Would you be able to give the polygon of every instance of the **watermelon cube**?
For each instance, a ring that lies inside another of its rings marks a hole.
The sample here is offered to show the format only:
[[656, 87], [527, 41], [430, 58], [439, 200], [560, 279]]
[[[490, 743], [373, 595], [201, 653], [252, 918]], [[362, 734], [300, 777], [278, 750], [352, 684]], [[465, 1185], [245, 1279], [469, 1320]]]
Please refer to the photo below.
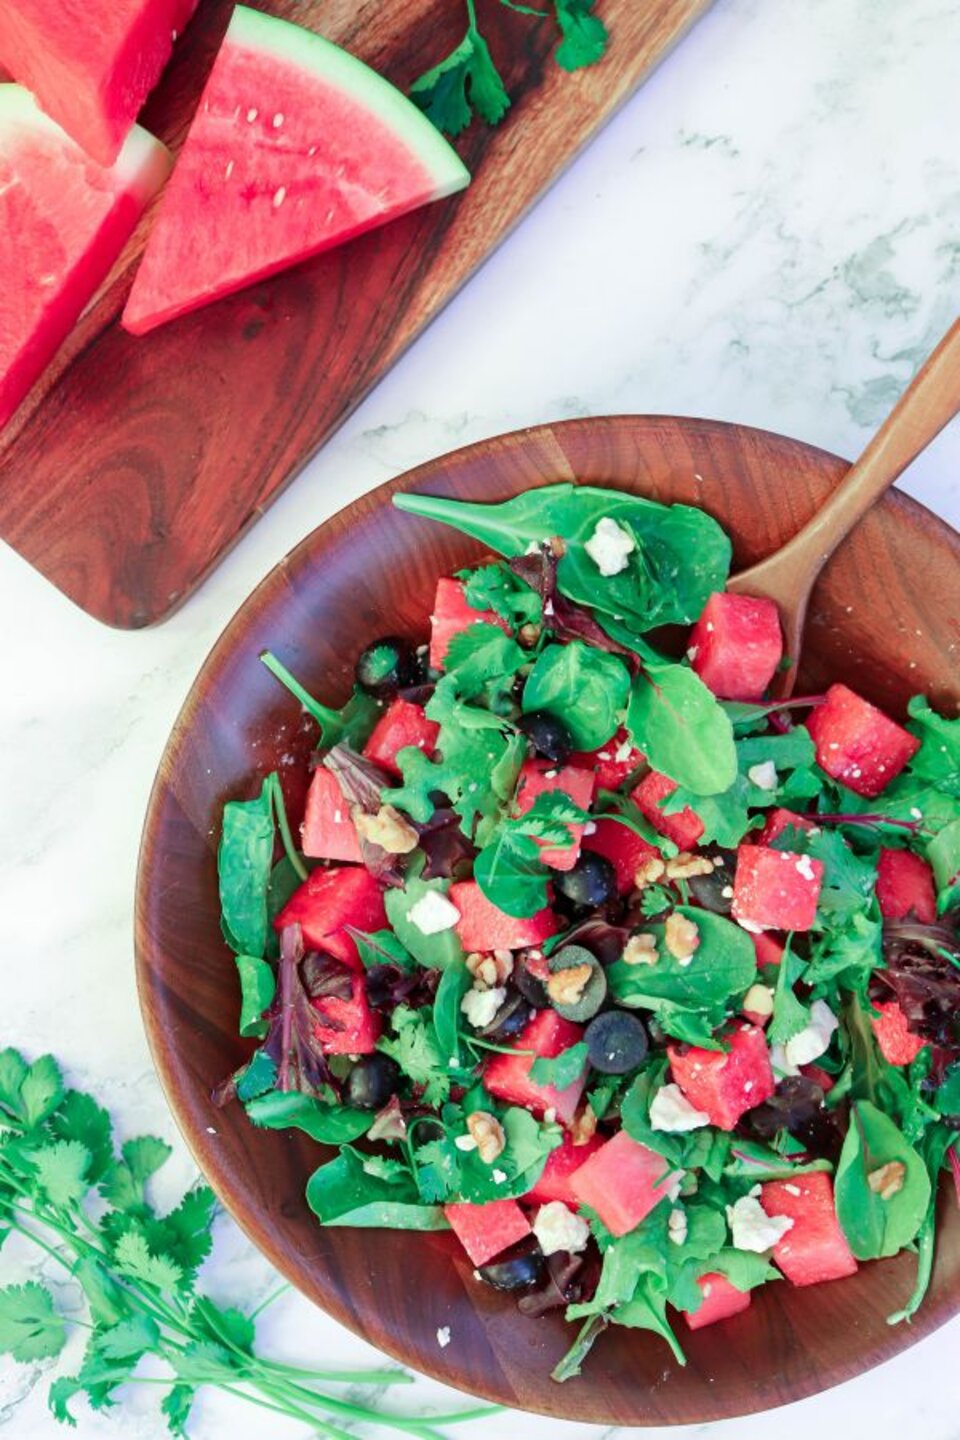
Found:
[[731, 1131], [746, 1112], [770, 1098], [776, 1088], [763, 1028], [741, 1023], [724, 1039], [730, 1048], [722, 1053], [684, 1044], [669, 1044], [668, 1053], [672, 1077], [694, 1108], [709, 1115], [710, 1123], [723, 1130]]
[[305, 946], [332, 956], [359, 971], [362, 967], [356, 945], [345, 927], [351, 927], [364, 932], [373, 932], [386, 927], [387, 919], [380, 885], [364, 868], [351, 866], [315, 870], [293, 894], [273, 922], [277, 930], [291, 923], [300, 923]]
[[661, 1200], [669, 1196], [683, 1171], [672, 1171], [663, 1157], [630, 1137], [625, 1131], [620, 1131], [590, 1156], [570, 1177], [570, 1186], [580, 1203], [589, 1206], [615, 1237], [625, 1235], [639, 1224]]
[[586, 1074], [564, 1089], [531, 1080], [530, 1073], [536, 1057], [553, 1058], [581, 1040], [583, 1032], [582, 1027], [565, 1019], [552, 1010], [538, 1011], [517, 1037], [514, 1044], [517, 1051], [533, 1051], [533, 1054], [493, 1053], [485, 1064], [482, 1083], [489, 1093], [509, 1104], [523, 1106], [539, 1117], [552, 1110], [560, 1123], [567, 1125], [572, 1121], [586, 1083]]
[[429, 655], [430, 667], [435, 670], [442, 670], [445, 663], [447, 648], [452, 638], [477, 622], [495, 625], [509, 634], [509, 628], [506, 622], [494, 612], [477, 610], [466, 602], [463, 584], [458, 580], [443, 576], [438, 580], [431, 621], [431, 634]]
[[789, 1216], [795, 1223], [774, 1246], [773, 1259], [789, 1281], [798, 1286], [818, 1283], [851, 1275], [857, 1270], [857, 1263], [843, 1234], [836, 1215], [832, 1181], [829, 1175], [820, 1172], [799, 1176], [790, 1181], [773, 1181], [762, 1185], [760, 1203], [769, 1216]]
[[711, 1272], [700, 1277], [695, 1281], [703, 1296], [703, 1300], [696, 1310], [682, 1312], [690, 1329], [695, 1330], [716, 1322], [727, 1319], [749, 1308], [751, 1301], [751, 1291], [739, 1291], [723, 1274]]
[[623, 896], [634, 888], [636, 872], [644, 861], [661, 854], [658, 849], [626, 826], [614, 820], [601, 818], [593, 822], [593, 830], [588, 826], [582, 840], [582, 848], [601, 854], [613, 864], [617, 877], [618, 892]]
[[790, 931], [807, 931], [814, 925], [824, 869], [823, 863], [809, 856], [752, 844], [741, 844], [738, 849], [732, 906], [732, 917], [745, 928], [752, 931], [766, 929]]
[[891, 1066], [905, 1066], [911, 1064], [927, 1042], [908, 1028], [907, 1018], [898, 1002], [893, 1000], [876, 1004], [874, 1008], [879, 1012], [879, 1016], [871, 1016], [871, 1024], [879, 1047], [884, 1057]]
[[363, 755], [400, 779], [402, 773], [396, 761], [397, 754], [402, 748], [413, 747], [421, 749], [429, 757], [433, 756], [440, 728], [437, 723], [428, 719], [422, 706], [412, 703], [399, 696], [392, 700], [374, 728], [363, 750]]
[[773, 935], [767, 932], [751, 933], [758, 966], [771, 965], [780, 965], [785, 951], [785, 943]]
[[688, 653], [693, 669], [714, 694], [727, 700], [746, 701], [760, 699], [766, 691], [781, 660], [783, 645], [778, 609], [773, 601], [765, 598], [718, 592], [709, 598], [699, 619], [691, 631]]
[[570, 1184], [570, 1177], [586, 1160], [604, 1145], [603, 1139], [595, 1135], [581, 1145], [575, 1144], [571, 1136], [566, 1134], [561, 1145], [550, 1152], [544, 1169], [536, 1183], [523, 1198], [528, 1205], [541, 1205], [554, 1201], [561, 1201], [572, 1209], [577, 1209], [579, 1201]]
[[596, 750], [587, 752], [574, 752], [570, 757], [570, 763], [581, 768], [592, 770], [595, 774], [598, 789], [617, 790], [634, 771], [645, 762], [645, 756], [632, 742], [626, 730], [621, 726], [607, 742]]
[[817, 828], [813, 820], [809, 817], [781, 807], [777, 807], [769, 811], [763, 828], [753, 837], [759, 845], [768, 846], [787, 829], [812, 831]]
[[368, 1004], [364, 975], [357, 974], [353, 977], [351, 998], [342, 998], [334, 996], [316, 997], [310, 1002], [317, 1015], [314, 1030], [325, 1054], [356, 1055], [373, 1053], [382, 1028], [380, 1017]]
[[704, 831], [703, 823], [689, 806], [673, 814], [665, 814], [660, 804], [677, 789], [677, 783], [663, 774], [652, 769], [631, 792], [631, 798], [655, 829], [678, 845], [681, 850], [689, 850], [698, 842]]
[[936, 894], [932, 869], [924, 859], [910, 851], [884, 847], [879, 852], [876, 894], [880, 909], [884, 917], [891, 919], [904, 919], [911, 916], [924, 924], [932, 924], [936, 919], [937, 911]]
[[336, 777], [323, 765], [314, 772], [307, 795], [304, 818], [301, 827], [301, 847], [306, 857], [362, 864], [363, 857], [354, 823]]
[[558, 921], [549, 908], [545, 907], [530, 917], [514, 917], [501, 910], [489, 901], [474, 880], [454, 883], [448, 893], [448, 898], [461, 914], [456, 929], [465, 951], [492, 951], [498, 949], [517, 949], [540, 944], [558, 931]]
[[[541, 794], [559, 792], [565, 794], [582, 810], [588, 810], [593, 801], [596, 787], [596, 777], [591, 771], [570, 765], [559, 767], [548, 761], [531, 759], [523, 763], [518, 780], [514, 809], [516, 816], [527, 813]], [[568, 827], [572, 837], [569, 844], [562, 846], [541, 846], [540, 851], [543, 863], [557, 870], [566, 871], [573, 868], [579, 856], [583, 827], [582, 822], [570, 822]]]
[[481, 1266], [531, 1233], [529, 1221], [515, 1200], [509, 1199], [479, 1204], [464, 1202], [451, 1203], [444, 1206], [444, 1213], [451, 1227], [474, 1265]]
[[869, 798], [876, 797], [904, 767], [920, 747], [920, 741], [879, 709], [842, 684], [834, 684], [828, 689], [825, 702], [814, 708], [805, 725], [815, 743], [817, 762], [826, 773], [860, 795]]

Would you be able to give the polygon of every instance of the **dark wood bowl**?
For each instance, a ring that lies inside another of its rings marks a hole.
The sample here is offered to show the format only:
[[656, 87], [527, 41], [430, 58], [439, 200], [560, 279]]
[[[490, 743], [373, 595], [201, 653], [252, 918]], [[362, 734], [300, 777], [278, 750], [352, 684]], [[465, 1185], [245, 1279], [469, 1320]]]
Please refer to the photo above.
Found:
[[[137, 890], [136, 949], [141, 1004], [152, 1051], [174, 1114], [201, 1169], [245, 1233], [304, 1294], [377, 1347], [420, 1371], [492, 1401], [575, 1420], [621, 1425], [705, 1422], [781, 1405], [838, 1383], [898, 1353], [942, 1324], [960, 1308], [960, 1212], [944, 1191], [933, 1280], [927, 1302], [912, 1326], [889, 1327], [885, 1320], [911, 1290], [915, 1261], [908, 1255], [863, 1266], [854, 1278], [808, 1289], [768, 1286], [745, 1314], [726, 1324], [682, 1335], [689, 1363], [679, 1368], [659, 1338], [615, 1328], [598, 1343], [582, 1378], [559, 1386], [548, 1377], [572, 1334], [557, 1314], [535, 1322], [521, 1317], [510, 1299], [478, 1284], [453, 1236], [322, 1229], [304, 1203], [304, 1184], [323, 1153], [302, 1135], [254, 1131], [238, 1105], [214, 1112], [210, 1089], [243, 1061], [252, 1045], [237, 1038], [238, 992], [232, 959], [219, 937], [215, 852], [223, 801], [255, 793], [261, 775], [275, 766], [290, 780], [290, 804], [297, 805], [295, 777], [314, 741], [313, 728], [256, 659], [261, 649], [272, 647], [318, 697], [340, 703], [349, 691], [353, 658], [365, 643], [386, 631], [424, 638], [436, 578], [478, 558], [479, 547], [449, 529], [397, 513], [389, 501], [397, 490], [419, 490], [480, 500], [500, 500], [528, 487], [573, 478], [705, 507], [732, 532], [737, 565], [749, 564], [781, 544], [807, 519], [846, 467], [837, 457], [774, 434], [707, 421], [654, 417], [613, 417], [548, 425], [488, 440], [431, 462], [364, 496], [312, 533], [257, 589], [217, 641], [179, 716], [159, 769], [145, 825]], [[812, 690], [839, 676], [896, 714], [916, 690], [953, 713], [960, 698], [960, 536], [907, 497], [894, 492], [870, 513], [828, 565], [813, 597], [801, 685]], [[436, 1331], [449, 1325], [452, 1343], [441, 1350]]]

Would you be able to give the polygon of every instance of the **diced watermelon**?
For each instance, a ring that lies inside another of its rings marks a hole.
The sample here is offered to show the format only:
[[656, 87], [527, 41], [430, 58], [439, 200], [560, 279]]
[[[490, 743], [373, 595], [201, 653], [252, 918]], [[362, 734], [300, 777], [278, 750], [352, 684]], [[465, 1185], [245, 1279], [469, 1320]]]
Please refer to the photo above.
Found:
[[[0, 427], [8, 421], [51, 360], [114, 263], [147, 204], [169, 174], [170, 156], [163, 145], [138, 127], [131, 132], [116, 163], [105, 169], [95, 162], [50, 119], [39, 110], [32, 96], [18, 85], [0, 83], [0, 270], [4, 276], [0, 304]], [[0, 6], [0, 32], [5, 16], [31, 6]]]
[[549, 908], [545, 907], [530, 917], [513, 917], [492, 904], [474, 881], [456, 882], [451, 886], [448, 897], [461, 914], [456, 929], [462, 945], [466, 951], [492, 951], [498, 949], [517, 949], [540, 944], [559, 930], [558, 921]]
[[380, 1015], [371, 1009], [368, 1003], [364, 975], [356, 974], [353, 979], [350, 999], [329, 996], [312, 999], [311, 1004], [316, 1012], [315, 1032], [323, 1050], [329, 1054], [361, 1055], [374, 1052], [381, 1029]]
[[509, 634], [509, 628], [506, 622], [493, 611], [476, 609], [467, 603], [463, 584], [454, 578], [443, 577], [438, 580], [431, 620], [431, 634], [429, 655], [430, 667], [435, 670], [442, 670], [445, 662], [447, 649], [452, 638], [478, 622], [495, 625]]
[[583, 834], [582, 848], [601, 854], [613, 864], [617, 875], [618, 891], [622, 896], [634, 888], [636, 873], [642, 863], [650, 858], [659, 856], [660, 852], [652, 845], [626, 826], [614, 820], [601, 818], [593, 822], [595, 827], [592, 832]]
[[668, 1053], [672, 1077], [695, 1108], [709, 1116], [711, 1124], [728, 1131], [733, 1129], [743, 1114], [767, 1100], [774, 1093], [775, 1083], [763, 1028], [742, 1023], [724, 1038], [730, 1049], [720, 1052], [679, 1044], [668, 1045]]
[[700, 1277], [695, 1281], [705, 1298], [694, 1312], [682, 1311], [690, 1329], [696, 1330], [710, 1324], [727, 1319], [749, 1308], [751, 1301], [751, 1291], [739, 1291], [723, 1274], [711, 1272]]
[[[528, 812], [539, 795], [559, 791], [566, 795], [581, 809], [588, 810], [592, 804], [596, 787], [596, 777], [591, 771], [570, 765], [559, 767], [546, 760], [531, 759], [524, 762], [519, 775], [514, 810], [515, 814], [522, 815]], [[572, 838], [569, 844], [560, 847], [542, 846], [540, 851], [543, 862], [556, 870], [567, 871], [573, 868], [579, 856], [584, 823], [570, 821], [569, 828]]]
[[811, 831], [816, 828], [815, 822], [809, 817], [781, 807], [777, 807], [769, 811], [763, 828], [751, 838], [761, 845], [768, 846], [787, 829]]
[[937, 908], [933, 873], [928, 863], [921, 857], [909, 851], [883, 847], [879, 852], [876, 894], [880, 909], [885, 918], [902, 919], [912, 916], [924, 924], [931, 924], [936, 920]]
[[570, 1177], [589, 1157], [602, 1147], [605, 1142], [595, 1135], [581, 1145], [576, 1145], [570, 1135], [566, 1135], [561, 1145], [550, 1152], [544, 1169], [536, 1183], [523, 1198], [528, 1205], [540, 1205], [555, 1201], [561, 1201], [572, 1209], [577, 1209], [579, 1201], [570, 1184]]
[[307, 795], [304, 818], [301, 827], [301, 844], [304, 855], [313, 858], [335, 860], [350, 863], [362, 863], [363, 858], [355, 826], [336, 777], [325, 766], [319, 766], [314, 772]]
[[644, 754], [632, 743], [626, 730], [621, 726], [611, 739], [596, 750], [588, 752], [574, 752], [570, 757], [570, 763], [579, 767], [594, 770], [598, 789], [617, 790], [623, 783], [645, 760]]
[[479, 1204], [463, 1202], [444, 1205], [444, 1213], [451, 1227], [474, 1265], [479, 1267], [532, 1232], [529, 1221], [515, 1200], [508, 1199]]
[[920, 741], [879, 709], [842, 684], [834, 684], [828, 689], [825, 702], [814, 708], [805, 725], [815, 743], [817, 762], [823, 770], [859, 795], [869, 798], [876, 797], [903, 768], [919, 748]]
[[[157, 82], [172, 52], [173, 44], [192, 14], [198, 0], [67, 0], [5, 0], [0, 6], [0, 63], [35, 96], [39, 104], [99, 166], [113, 165], [149, 92]], [[5, 287], [11, 278], [4, 272]]]
[[387, 921], [381, 888], [375, 879], [362, 867], [344, 866], [335, 868], [315, 870], [293, 894], [274, 922], [278, 931], [288, 924], [300, 923], [305, 946], [330, 955], [359, 970], [361, 963], [355, 942], [345, 929], [349, 926], [364, 932], [372, 932], [386, 927]]
[[652, 769], [631, 792], [631, 798], [657, 831], [673, 841], [683, 850], [689, 850], [698, 842], [704, 831], [703, 823], [689, 806], [673, 814], [664, 814], [660, 804], [678, 788], [675, 781]]
[[766, 932], [751, 933], [758, 966], [769, 965], [780, 965], [785, 951], [785, 943], [773, 935]]
[[351, 239], [420, 206], [464, 188], [470, 177], [456, 154], [421, 111], [372, 69], [320, 36], [262, 12], [236, 6], [150, 237], [121, 323], [136, 335]]
[[439, 732], [439, 725], [427, 718], [423, 707], [398, 696], [392, 700], [375, 726], [363, 750], [363, 755], [399, 778], [402, 772], [396, 762], [397, 753], [403, 748], [414, 747], [421, 749], [429, 757], [433, 756]]
[[791, 1181], [773, 1181], [762, 1185], [760, 1203], [769, 1216], [789, 1216], [795, 1223], [774, 1246], [773, 1259], [789, 1281], [795, 1285], [807, 1285], [851, 1275], [857, 1270], [857, 1263], [843, 1234], [836, 1215], [832, 1181], [829, 1175], [819, 1172], [797, 1176]]
[[741, 844], [738, 849], [732, 906], [732, 917], [747, 929], [772, 929], [788, 931], [807, 931], [814, 925], [824, 869], [822, 862], [808, 856], [752, 844]]
[[700, 618], [691, 631], [689, 653], [694, 670], [713, 693], [724, 699], [742, 701], [760, 699], [767, 689], [780, 662], [783, 646], [778, 609], [773, 600], [718, 591], [709, 598]]
[[530, 1071], [537, 1057], [553, 1058], [581, 1040], [583, 1028], [547, 1009], [537, 1012], [515, 1039], [514, 1046], [519, 1051], [533, 1051], [534, 1055], [499, 1053], [491, 1054], [484, 1067], [483, 1084], [489, 1093], [508, 1103], [524, 1107], [540, 1117], [549, 1109], [554, 1111], [559, 1122], [566, 1125], [572, 1121], [586, 1082], [586, 1074], [564, 1089], [531, 1080]]
[[887, 1062], [894, 1066], [903, 1066], [911, 1064], [926, 1042], [919, 1036], [909, 1030], [906, 1016], [896, 999], [875, 1004], [874, 1008], [879, 1012], [879, 1016], [871, 1016], [871, 1023], [878, 1045]]
[[659, 1202], [668, 1196], [683, 1172], [671, 1171], [663, 1157], [630, 1137], [625, 1131], [620, 1131], [591, 1156], [570, 1177], [571, 1188], [581, 1203], [591, 1207], [614, 1236], [625, 1235], [642, 1221]]

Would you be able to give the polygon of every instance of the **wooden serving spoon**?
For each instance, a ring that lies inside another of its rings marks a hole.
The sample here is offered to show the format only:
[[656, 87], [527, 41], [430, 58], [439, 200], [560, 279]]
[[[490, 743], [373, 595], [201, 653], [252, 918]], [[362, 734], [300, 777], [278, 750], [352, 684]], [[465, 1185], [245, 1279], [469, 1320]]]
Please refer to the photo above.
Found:
[[959, 319], [920, 369], [872, 440], [824, 505], [794, 537], [766, 559], [730, 577], [727, 588], [734, 593], [767, 597], [778, 605], [789, 666], [777, 674], [771, 688], [775, 698], [789, 698], [795, 684], [808, 602], [821, 568], [847, 534], [960, 409], [960, 323]]

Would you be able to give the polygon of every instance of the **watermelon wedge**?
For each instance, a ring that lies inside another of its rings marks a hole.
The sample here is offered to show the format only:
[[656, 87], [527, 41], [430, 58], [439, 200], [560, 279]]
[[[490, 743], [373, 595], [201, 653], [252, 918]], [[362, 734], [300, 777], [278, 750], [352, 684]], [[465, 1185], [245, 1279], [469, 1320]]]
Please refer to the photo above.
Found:
[[163, 144], [135, 126], [114, 166], [107, 169], [95, 163], [69, 136], [40, 110], [32, 96], [17, 84], [0, 86], [0, 272], [4, 277], [0, 308], [0, 427], [8, 420], [51, 359], [115, 261], [148, 202], [169, 173], [170, 157]]
[[238, 5], [208, 81], [174, 175], [168, 187], [122, 320], [126, 329], [137, 335], [466, 186], [470, 177], [454, 151], [415, 106], [385, 80], [342, 49], [299, 27]]
[[0, 63], [37, 98], [39, 105], [98, 163], [109, 166], [116, 160], [137, 115], [170, 58], [176, 36], [183, 31], [195, 8], [198, 0], [4, 0], [0, 5]]

